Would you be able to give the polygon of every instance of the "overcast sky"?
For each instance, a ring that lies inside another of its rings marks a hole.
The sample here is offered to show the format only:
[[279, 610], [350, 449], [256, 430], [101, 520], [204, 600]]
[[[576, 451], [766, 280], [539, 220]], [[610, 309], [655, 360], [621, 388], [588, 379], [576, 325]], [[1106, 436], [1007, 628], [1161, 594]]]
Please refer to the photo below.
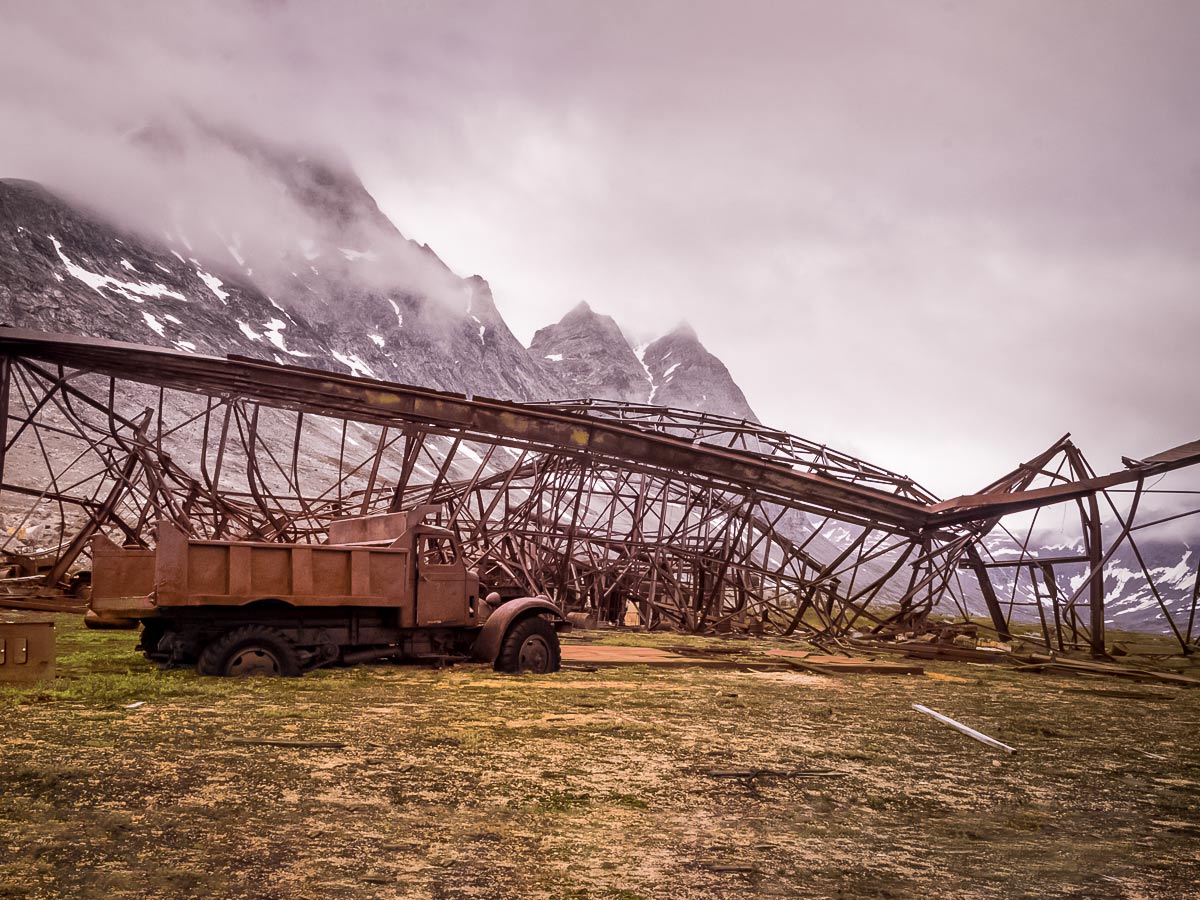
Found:
[[1196, 402], [1200, 357], [1200, 2], [632, 3], [55, 3], [0, 0], [0, 161], [7, 175], [83, 174], [121, 134], [156, 115], [187, 108], [281, 139], [337, 146], [348, 155], [384, 209], [408, 236], [429, 243], [457, 272], [487, 277], [504, 316], [523, 341], [583, 299], [638, 338], [663, 332], [685, 318], [728, 367], [764, 421], [904, 471], [943, 495], [970, 491], [1071, 430], [1100, 470], [1200, 436]]

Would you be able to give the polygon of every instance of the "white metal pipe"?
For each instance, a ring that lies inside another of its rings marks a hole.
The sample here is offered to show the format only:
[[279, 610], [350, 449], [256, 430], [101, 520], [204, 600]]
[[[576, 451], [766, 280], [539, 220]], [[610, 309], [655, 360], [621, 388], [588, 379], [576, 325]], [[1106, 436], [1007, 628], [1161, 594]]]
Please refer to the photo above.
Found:
[[956, 729], [970, 737], [985, 744], [1002, 750], [1010, 754], [1017, 753], [1016, 749], [992, 738], [929, 708], [919, 704], [913, 704], [913, 709], [926, 714]]

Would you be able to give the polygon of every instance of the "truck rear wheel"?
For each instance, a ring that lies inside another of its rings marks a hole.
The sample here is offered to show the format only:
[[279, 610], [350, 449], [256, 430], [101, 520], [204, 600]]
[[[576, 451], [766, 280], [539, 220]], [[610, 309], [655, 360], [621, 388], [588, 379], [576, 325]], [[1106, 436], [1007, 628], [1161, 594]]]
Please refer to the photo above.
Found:
[[495, 668], [501, 671], [518, 674], [523, 673], [543, 674], [559, 670], [561, 663], [561, 655], [557, 632], [550, 622], [538, 615], [531, 615], [515, 623], [507, 633], [496, 661]]
[[138, 646], [147, 659], [155, 660], [159, 658], [159, 644], [167, 632], [167, 628], [161, 621], [147, 620], [142, 622], [142, 630]]
[[282, 632], [265, 626], [245, 625], [228, 631], [207, 645], [200, 655], [196, 670], [201, 674], [232, 677], [263, 676], [297, 677], [302, 673], [297, 650]]

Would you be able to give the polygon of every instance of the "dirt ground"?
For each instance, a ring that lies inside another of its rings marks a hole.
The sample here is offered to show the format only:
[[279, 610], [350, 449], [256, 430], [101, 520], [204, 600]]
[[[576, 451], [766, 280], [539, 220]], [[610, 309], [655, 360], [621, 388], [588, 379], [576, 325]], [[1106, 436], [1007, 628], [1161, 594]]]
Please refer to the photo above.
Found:
[[[814, 675], [797, 672], [633, 665], [509, 678], [477, 665], [445, 669], [381, 666], [313, 673], [301, 679], [233, 681], [155, 669], [135, 652], [131, 632], [86, 632], [70, 617], [59, 618], [59, 678], [51, 688], [0, 687], [0, 898], [745, 898], [1200, 898], [1200, 690], [1017, 672], [968, 664], [926, 663], [927, 675]], [[1012, 757], [983, 746], [910, 708], [923, 703], [1021, 749]], [[678, 646], [680, 638], [636, 636], [639, 646]], [[322, 742], [324, 747], [259, 745], [251, 740]], [[770, 770], [752, 778], [730, 769]]]

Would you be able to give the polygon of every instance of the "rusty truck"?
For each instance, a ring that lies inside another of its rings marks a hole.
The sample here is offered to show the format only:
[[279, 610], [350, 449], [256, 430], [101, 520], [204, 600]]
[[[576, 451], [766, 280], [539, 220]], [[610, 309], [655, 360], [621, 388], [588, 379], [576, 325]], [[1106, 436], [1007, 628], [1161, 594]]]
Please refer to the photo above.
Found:
[[201, 674], [297, 676], [313, 668], [381, 660], [453, 660], [467, 658], [490, 662], [500, 671], [546, 673], [560, 666], [559, 631], [569, 627], [557, 606], [544, 596], [500, 600], [498, 593], [481, 597], [478, 573], [467, 565], [455, 533], [424, 521], [435, 508], [423, 507], [416, 510], [339, 519], [328, 524], [326, 543], [307, 544], [195, 539], [167, 521], [158, 523], [155, 548], [120, 547], [102, 534], [92, 539], [91, 599], [87, 615], [91, 623], [142, 627], [140, 648], [151, 659], [166, 665], [194, 665]]

